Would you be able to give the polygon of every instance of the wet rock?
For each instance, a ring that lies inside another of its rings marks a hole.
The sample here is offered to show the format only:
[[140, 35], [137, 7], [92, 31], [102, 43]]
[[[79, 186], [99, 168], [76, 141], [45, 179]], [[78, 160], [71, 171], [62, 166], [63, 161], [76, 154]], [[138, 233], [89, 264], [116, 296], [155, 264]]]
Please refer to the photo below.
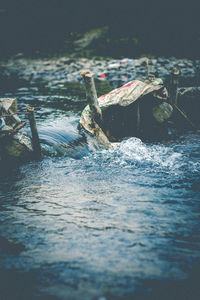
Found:
[[17, 100], [14, 98], [0, 98], [0, 115], [1, 119], [0, 136], [0, 162], [7, 160], [16, 158], [18, 159], [27, 157], [33, 151], [30, 137], [25, 133], [18, 131], [25, 126], [25, 122], [21, 121], [17, 114]]
[[7, 161], [16, 160], [20, 161], [19, 160], [23, 161], [31, 157], [33, 152], [33, 150], [30, 137], [25, 133], [27, 132], [19, 132], [12, 136], [7, 136], [3, 138], [1, 138], [0, 143], [0, 163], [5, 160]]
[[162, 103], [156, 106], [154, 106], [152, 110], [153, 116], [158, 123], [162, 123], [169, 119], [171, 116], [173, 112], [173, 108], [169, 103], [165, 102]]

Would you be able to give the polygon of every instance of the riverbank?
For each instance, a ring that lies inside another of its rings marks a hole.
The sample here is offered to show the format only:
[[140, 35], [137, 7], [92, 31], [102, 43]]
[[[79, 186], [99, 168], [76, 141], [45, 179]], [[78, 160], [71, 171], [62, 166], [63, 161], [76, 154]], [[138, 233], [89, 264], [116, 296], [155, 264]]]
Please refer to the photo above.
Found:
[[[93, 73], [94, 78], [100, 81], [108, 81], [112, 86], [116, 87], [122, 85], [127, 82], [139, 77], [146, 77], [147, 72], [146, 57], [138, 58], [113, 59], [109, 58], [94, 59], [77, 58], [61, 56], [59, 57], [38, 59], [18, 58], [13, 58], [0, 62], [0, 68], [2, 80], [4, 80], [16, 77], [17, 80], [23, 80], [29, 82], [30, 85], [38, 81], [42, 81], [47, 87], [64, 89], [65, 83], [74, 82], [80, 82], [81, 78], [80, 74], [80, 70], [87, 69]], [[158, 57], [158, 58], [149, 59], [149, 72], [154, 74], [158, 77], [162, 77], [167, 78], [173, 68], [178, 68], [180, 72], [180, 86], [195, 86], [199, 85], [200, 71], [200, 60], [178, 59], [173, 57], [169, 58]]]

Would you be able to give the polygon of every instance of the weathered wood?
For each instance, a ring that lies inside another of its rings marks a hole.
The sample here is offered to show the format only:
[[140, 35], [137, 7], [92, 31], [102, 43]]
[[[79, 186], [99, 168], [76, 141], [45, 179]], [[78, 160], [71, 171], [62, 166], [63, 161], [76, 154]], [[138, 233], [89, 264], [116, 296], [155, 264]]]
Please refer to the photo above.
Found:
[[36, 159], [41, 159], [41, 147], [39, 139], [38, 132], [36, 124], [35, 116], [34, 112], [34, 108], [28, 106], [27, 108], [29, 123], [30, 121], [30, 125], [32, 136], [32, 144], [33, 148], [34, 156]]
[[148, 58], [147, 57], [145, 61], [146, 65], [146, 79], [152, 82], [152, 80], [153, 82], [156, 78], [155, 74], [151, 72], [150, 63], [150, 59]]
[[186, 114], [186, 113], [181, 110], [176, 104], [173, 104], [173, 105], [180, 114], [183, 118], [184, 117], [185, 120], [189, 123], [192, 128], [193, 129], [197, 129], [195, 125], [194, 124]]
[[178, 104], [178, 92], [179, 76], [179, 70], [177, 68], [173, 68], [175, 69], [172, 69], [170, 78], [169, 93], [169, 100], [171, 104], [179, 105]]
[[150, 75], [149, 68], [149, 60], [147, 57], [145, 63], [146, 61], [146, 78], [149, 79], [149, 73]]
[[140, 106], [139, 102], [137, 105], [137, 121], [136, 122], [137, 130], [139, 133], [141, 122], [140, 107]]
[[26, 124], [26, 122], [22, 122], [16, 126], [13, 130], [13, 132], [14, 134], [24, 127]]
[[92, 119], [98, 123], [99, 124], [101, 123], [102, 119], [102, 112], [99, 105], [97, 95], [93, 77], [91, 72], [88, 70], [82, 70], [80, 73], [83, 78], [85, 84], [86, 90], [86, 95], [87, 99], [91, 112]]

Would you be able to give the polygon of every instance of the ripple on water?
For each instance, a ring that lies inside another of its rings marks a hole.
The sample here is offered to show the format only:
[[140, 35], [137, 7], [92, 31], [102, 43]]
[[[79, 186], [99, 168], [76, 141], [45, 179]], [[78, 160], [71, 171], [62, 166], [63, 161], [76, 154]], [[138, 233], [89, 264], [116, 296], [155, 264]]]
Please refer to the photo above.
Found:
[[[21, 101], [20, 105], [31, 103], [42, 109], [36, 113], [42, 145], [46, 152], [43, 162], [31, 162], [18, 168], [8, 171], [9, 175], [2, 174], [0, 184], [0, 224], [1, 228], [0, 247], [0, 263], [3, 269], [11, 270], [29, 274], [36, 273], [35, 285], [43, 290], [48, 295], [56, 295], [61, 299], [71, 298], [82, 299], [125, 299], [126, 295], [131, 299], [138, 286], [144, 291], [156, 289], [166, 280], [182, 280], [190, 275], [189, 270], [193, 268], [199, 258], [200, 233], [198, 224], [200, 215], [199, 204], [200, 195], [199, 183], [200, 175], [199, 132], [186, 134], [179, 138], [158, 143], [145, 143], [136, 137], [122, 141], [116, 149], [92, 152], [88, 150], [77, 129], [79, 114], [84, 103], [59, 94], [55, 95], [55, 90], [42, 87], [38, 85], [36, 89], [19, 88], [16, 92], [11, 91], [10, 96], [18, 96]], [[15, 253], [12, 249], [12, 243], [20, 245], [20, 251]], [[11, 287], [21, 277], [11, 277]], [[9, 245], [10, 252], [6, 251], [5, 245]], [[168, 294], [168, 286], [163, 288]], [[4, 244], [4, 248], [1, 247], [1, 240]], [[51, 75], [55, 79], [53, 71]], [[73, 142], [79, 140], [78, 144]]]

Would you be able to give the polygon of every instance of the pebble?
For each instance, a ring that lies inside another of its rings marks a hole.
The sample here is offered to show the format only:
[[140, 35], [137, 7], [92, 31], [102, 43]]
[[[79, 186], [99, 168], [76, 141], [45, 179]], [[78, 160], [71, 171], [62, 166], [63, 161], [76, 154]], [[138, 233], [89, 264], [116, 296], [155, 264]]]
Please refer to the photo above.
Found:
[[[81, 80], [80, 70], [85, 69], [89, 69], [93, 74], [94, 78], [101, 80], [108, 80], [115, 85], [118, 80], [121, 85], [125, 84], [128, 80], [132, 80], [139, 77], [145, 77], [147, 72], [146, 65], [147, 58], [143, 57], [138, 59], [129, 58], [121, 59], [111, 59], [105, 58], [105, 60], [98, 60], [82, 58], [73, 59], [64, 57], [57, 58], [39, 59], [13, 58], [6, 61], [0, 62], [0, 67], [4, 68], [6, 76], [8, 77], [14, 74], [19, 78], [30, 82], [34, 82], [39, 80], [45, 83], [46, 81], [52, 87], [57, 86], [59, 80], [63, 84], [69, 82], [76, 82]], [[159, 77], [168, 77], [173, 67], [178, 67], [182, 76], [192, 77], [199, 76], [200, 64], [199, 60], [194, 61], [186, 59], [177, 59], [173, 57], [169, 58], [162, 58], [158, 57], [158, 58], [149, 59], [149, 71]]]

